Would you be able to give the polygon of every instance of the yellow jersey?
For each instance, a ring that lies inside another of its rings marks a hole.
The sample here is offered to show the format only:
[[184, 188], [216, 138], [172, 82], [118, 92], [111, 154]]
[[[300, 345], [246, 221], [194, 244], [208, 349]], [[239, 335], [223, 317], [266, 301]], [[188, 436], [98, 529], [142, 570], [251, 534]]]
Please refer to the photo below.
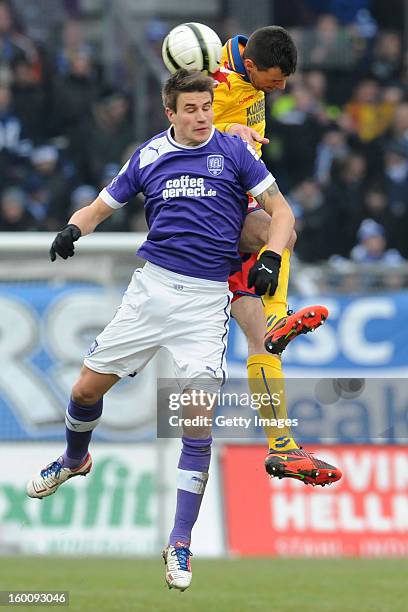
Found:
[[[218, 83], [214, 93], [214, 126], [224, 133], [233, 122], [253, 128], [263, 137], [265, 133], [265, 92], [255, 89], [249, 79], [243, 64], [242, 53], [248, 39], [244, 36], [240, 35], [228, 40], [223, 49], [219, 71], [212, 75]], [[256, 143], [257, 153], [261, 153], [261, 143]]]

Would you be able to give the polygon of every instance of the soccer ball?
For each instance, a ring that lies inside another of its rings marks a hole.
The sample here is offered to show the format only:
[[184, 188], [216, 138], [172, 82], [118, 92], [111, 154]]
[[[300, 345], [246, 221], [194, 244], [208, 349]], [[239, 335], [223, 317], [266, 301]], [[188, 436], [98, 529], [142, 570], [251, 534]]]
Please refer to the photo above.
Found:
[[217, 34], [209, 27], [203, 24], [197, 23], [186, 23], [177, 26], [168, 33], [163, 42], [162, 51], [163, 61], [170, 72], [173, 73], [182, 68], [189, 70], [197, 70], [209, 73], [215, 72], [218, 68], [221, 60], [222, 44]]

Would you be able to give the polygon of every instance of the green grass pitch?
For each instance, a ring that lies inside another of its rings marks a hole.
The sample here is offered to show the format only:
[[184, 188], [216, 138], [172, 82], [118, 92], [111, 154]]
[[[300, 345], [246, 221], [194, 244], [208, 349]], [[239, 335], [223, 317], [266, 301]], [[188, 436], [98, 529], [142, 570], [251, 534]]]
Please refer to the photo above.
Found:
[[[407, 610], [406, 591], [406, 578], [408, 571], [408, 559], [394, 560], [378, 559], [372, 560], [260, 559], [201, 560], [193, 558], [192, 565], [194, 574], [192, 586], [184, 593], [168, 590], [164, 583], [164, 564], [158, 559], [145, 559], [79, 558], [17, 557], [0, 557], [0, 590], [68, 590], [70, 594], [70, 607], [60, 606], [52, 607], [70, 612], [149, 612], [246, 612], [267, 610], [285, 612], [399, 612]], [[2, 609], [35, 610], [50, 606], [10, 606]]]

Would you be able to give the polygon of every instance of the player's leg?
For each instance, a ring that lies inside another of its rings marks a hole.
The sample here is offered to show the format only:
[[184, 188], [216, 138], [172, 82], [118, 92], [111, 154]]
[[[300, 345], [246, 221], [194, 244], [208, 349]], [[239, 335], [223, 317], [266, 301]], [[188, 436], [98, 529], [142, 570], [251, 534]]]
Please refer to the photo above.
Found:
[[135, 372], [141, 372], [157, 351], [160, 345], [162, 318], [166, 316], [165, 309], [168, 301], [153, 300], [150, 296], [160, 293], [152, 280], [139, 270], [134, 275], [114, 318], [97, 337], [89, 350], [79, 377], [72, 390], [71, 396], [66, 412], [66, 433], [67, 447], [62, 455], [39, 472], [27, 485], [27, 495], [40, 498], [53, 494], [63, 482], [76, 475], [84, 475], [89, 472], [92, 466], [92, 460], [88, 450], [93, 430], [97, 425], [102, 414], [104, 394], [120, 379]]
[[71, 397], [66, 411], [65, 424], [67, 446], [63, 454], [55, 461], [49, 464], [27, 483], [27, 494], [31, 497], [42, 498], [55, 493], [59, 486], [74, 476], [84, 476], [90, 472], [92, 465], [92, 459], [88, 450], [94, 428], [96, 427], [101, 417], [103, 405], [103, 396], [120, 378], [114, 374], [101, 374], [83, 366], [79, 378], [73, 387]]
[[[190, 586], [192, 577], [190, 558], [191, 554], [190, 547], [192, 530], [198, 518], [203, 497], [208, 478], [211, 455], [211, 424], [195, 427], [183, 427], [182, 448], [178, 466], [177, 498], [174, 525], [169, 537], [168, 546], [163, 550], [163, 555], [166, 565], [166, 580], [169, 588], [176, 588], [182, 590]], [[213, 416], [214, 402], [209, 401], [198, 404], [194, 402], [184, 407], [183, 418], [192, 419], [197, 416], [205, 417], [209, 424]], [[192, 390], [185, 390], [186, 395], [192, 394]]]
[[[263, 345], [263, 339], [265, 331], [265, 322], [262, 306], [259, 299], [254, 296], [237, 296], [232, 305], [232, 315], [240, 326], [246, 337], [248, 344], [248, 358], [247, 365], [248, 381], [251, 393], [259, 397], [271, 397], [271, 402], [262, 405], [259, 411], [261, 418], [283, 422], [288, 419], [284, 378], [280, 357], [266, 352]], [[315, 457], [297, 444], [290, 426], [279, 427], [277, 422], [276, 426], [268, 424], [264, 428], [268, 442], [269, 452], [265, 460], [265, 468], [270, 476], [295, 478], [308, 484], [325, 486], [341, 478], [341, 473], [339, 469]], [[275, 393], [279, 399], [278, 403], [272, 400]]]
[[189, 389], [188, 394], [196, 393], [196, 397], [183, 411], [183, 418], [193, 419], [196, 415], [203, 417], [199, 426], [183, 428], [182, 447], [178, 466], [177, 489], [177, 499], [174, 523], [164, 555], [166, 563], [166, 580], [169, 586], [181, 589], [187, 588], [191, 581], [191, 567], [189, 563], [191, 538], [192, 529], [198, 518], [208, 478], [211, 455], [211, 421], [215, 405], [214, 396], [226, 378], [226, 348], [230, 311], [230, 296], [227, 285], [221, 290], [218, 283], [207, 282], [194, 290], [194, 281], [188, 282], [182, 292], [177, 292], [174, 304], [179, 332], [165, 345], [172, 354], [175, 362], [176, 376], [181, 388]]
[[[283, 252], [277, 290], [273, 296], [266, 295], [262, 297], [267, 328], [264, 342], [266, 350], [273, 354], [280, 354], [292, 340], [299, 335], [313, 331], [325, 321], [328, 315], [327, 309], [323, 306], [318, 305], [305, 307], [297, 312], [288, 311], [287, 304], [287, 297], [290, 267], [290, 259], [296, 240], [296, 233], [293, 231], [291, 238]], [[240, 247], [244, 252], [253, 252], [267, 241], [271, 219], [269, 215], [250, 198], [248, 206], [248, 211], [241, 234]], [[235, 294], [237, 289], [245, 293], [255, 293], [247, 288], [247, 275], [255, 260], [251, 259], [244, 262], [241, 278], [239, 273], [230, 277], [230, 289]], [[238, 282], [239, 286], [234, 289], [234, 282]], [[265, 248], [264, 246], [260, 251], [259, 256]]]
[[[272, 397], [276, 391], [275, 387], [284, 390], [282, 366], [280, 357], [267, 353], [264, 347], [264, 338], [266, 330], [266, 324], [261, 301], [257, 296], [244, 296], [236, 295], [231, 308], [231, 313], [245, 335], [248, 346], [248, 353], [247, 368], [248, 382], [251, 394], [264, 398], [268, 396]], [[290, 427], [279, 428], [268, 424], [264, 428], [268, 443], [268, 448], [277, 450], [283, 446], [287, 449], [295, 449], [299, 448], [292, 434]], [[285, 395], [283, 391], [280, 395], [280, 402], [278, 406], [271, 403], [263, 403], [259, 409], [259, 413], [261, 417], [270, 421], [281, 419], [288, 420]]]
[[265, 347], [267, 351], [273, 354], [280, 354], [292, 340], [301, 334], [312, 332], [318, 327], [324, 323], [328, 316], [328, 311], [326, 307], [319, 305], [308, 306], [296, 312], [288, 311], [287, 300], [288, 288], [290, 269], [290, 259], [296, 240], [296, 234], [294, 231], [287, 247], [283, 250], [277, 290], [273, 296], [265, 295], [262, 298], [267, 327], [265, 338]]
[[[248, 377], [252, 393], [271, 393], [271, 385], [275, 385], [277, 379], [282, 389], [283, 372], [279, 355], [297, 335], [313, 330], [324, 322], [328, 315], [326, 307], [312, 306], [293, 314], [287, 312], [287, 293], [288, 289], [290, 256], [296, 240], [296, 235], [294, 231], [291, 238], [283, 253], [277, 291], [273, 297], [266, 296], [262, 298], [265, 316], [261, 317], [253, 290], [247, 287], [247, 274], [254, 261], [250, 259], [244, 262], [241, 271], [231, 276], [229, 280], [230, 289], [234, 295], [232, 313], [247, 337], [249, 354], [248, 363]], [[271, 476], [296, 478], [310, 484], [329, 484], [342, 476], [340, 470], [320, 460], [298, 447], [289, 429], [285, 427], [278, 434], [268, 428], [266, 432], [269, 444], [269, 453], [265, 461], [266, 470]], [[262, 210], [255, 210], [247, 216], [241, 236], [241, 241], [253, 249], [257, 239], [265, 244], [270, 224], [270, 217]], [[286, 419], [287, 415], [285, 392], [282, 392], [278, 406], [267, 406], [262, 408], [265, 418], [269, 418], [272, 412], [274, 417]], [[266, 336], [261, 342], [261, 334]]]
[[108, 391], [119, 379], [118, 375], [109, 373], [105, 374], [93, 371], [84, 365], [81, 370], [79, 378], [74, 385], [66, 412], [66, 436], [67, 446], [62, 456], [64, 468], [77, 469], [86, 458], [93, 431], [101, 418], [103, 407], [103, 397]]

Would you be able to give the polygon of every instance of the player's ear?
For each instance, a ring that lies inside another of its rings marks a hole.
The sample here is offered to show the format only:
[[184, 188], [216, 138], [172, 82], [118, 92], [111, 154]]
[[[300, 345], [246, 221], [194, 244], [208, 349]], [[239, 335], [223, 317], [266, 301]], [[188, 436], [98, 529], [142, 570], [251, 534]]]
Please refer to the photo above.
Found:
[[165, 108], [165, 113], [170, 123], [174, 123], [174, 117], [176, 113], [175, 112], [175, 111], [168, 107]]
[[249, 71], [253, 70], [257, 68], [256, 64], [251, 59], [247, 58], [243, 60], [244, 65], [246, 70]]

